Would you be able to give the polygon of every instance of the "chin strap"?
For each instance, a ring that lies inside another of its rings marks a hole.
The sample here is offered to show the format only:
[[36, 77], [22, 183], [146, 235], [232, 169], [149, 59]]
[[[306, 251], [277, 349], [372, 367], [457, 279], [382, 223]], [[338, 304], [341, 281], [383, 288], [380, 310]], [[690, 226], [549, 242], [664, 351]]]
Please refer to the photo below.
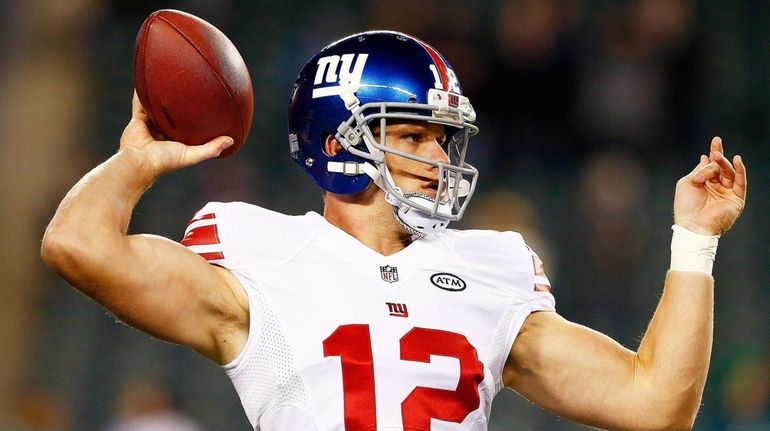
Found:
[[[413, 234], [426, 235], [430, 235], [439, 233], [445, 230], [449, 223], [449, 220], [433, 216], [429, 213], [419, 210], [408, 204], [400, 201], [387, 192], [386, 199], [390, 204], [394, 206], [394, 217]], [[404, 195], [412, 204], [429, 207], [434, 205], [435, 200], [428, 196], [417, 193], [406, 193]], [[444, 201], [438, 204], [438, 213], [451, 214], [452, 203]]]
[[327, 171], [331, 173], [341, 173], [347, 176], [356, 176], [361, 174], [365, 174], [371, 177], [376, 182], [378, 182], [380, 175], [379, 170], [369, 163], [351, 161], [339, 162], [329, 161], [327, 164]]

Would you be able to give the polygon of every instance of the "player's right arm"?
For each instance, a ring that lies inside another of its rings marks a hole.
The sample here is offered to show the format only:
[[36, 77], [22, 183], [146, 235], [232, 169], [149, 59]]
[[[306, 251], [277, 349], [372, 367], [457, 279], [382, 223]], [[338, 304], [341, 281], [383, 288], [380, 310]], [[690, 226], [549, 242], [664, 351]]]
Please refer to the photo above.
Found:
[[159, 236], [127, 234], [130, 217], [134, 207], [144, 192], [161, 175], [217, 156], [234, 141], [228, 137], [220, 137], [200, 146], [187, 146], [177, 142], [154, 140], [147, 125], [147, 116], [134, 93], [131, 120], [123, 132], [119, 151], [80, 180], [69, 192], [60, 204], [44, 235], [41, 252], [44, 261], [72, 285], [104, 306], [125, 322], [163, 340], [190, 346], [216, 362], [225, 363], [235, 358], [246, 341], [248, 329], [248, 300], [237, 280], [225, 269], [211, 265], [180, 244]]

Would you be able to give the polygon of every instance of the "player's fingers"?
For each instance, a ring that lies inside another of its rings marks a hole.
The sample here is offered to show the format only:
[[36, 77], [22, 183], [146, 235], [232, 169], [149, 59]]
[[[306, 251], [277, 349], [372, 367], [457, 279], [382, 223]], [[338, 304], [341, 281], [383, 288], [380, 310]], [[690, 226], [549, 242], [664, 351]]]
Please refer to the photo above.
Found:
[[735, 175], [735, 170], [730, 162], [723, 154], [719, 152], [712, 153], [712, 161], [716, 163], [723, 172], [720, 173], [723, 175], [729, 175], [732, 179]]
[[221, 136], [202, 145], [196, 146], [187, 146], [184, 157], [183, 164], [188, 165], [196, 163], [219, 156], [223, 151], [233, 145], [234, 141], [231, 137], [225, 136]]
[[747, 177], [746, 168], [744, 164], [740, 155], [736, 155], [733, 159], [733, 162], [735, 166], [735, 179], [733, 189], [735, 195], [745, 200], [747, 187]]
[[132, 103], [132, 117], [141, 119], [143, 121], [147, 122], [147, 116], [146, 112], [143, 107], [136, 91], [134, 90], [133, 94]]
[[701, 155], [699, 161], [699, 162], [694, 168], [688, 175], [690, 177], [694, 176], [696, 173], [710, 162], [708, 157], [705, 155]]
[[717, 152], [712, 154], [712, 158], [714, 162], [716, 162], [720, 170], [719, 175], [720, 182], [723, 186], [728, 188], [732, 187], [735, 177], [735, 170], [732, 165], [729, 161], [722, 153]]
[[719, 168], [716, 163], [710, 162], [707, 164], [697, 169], [695, 173], [691, 177], [691, 182], [698, 184], [702, 184], [709, 180], [715, 178], [719, 173]]
[[714, 152], [723, 153], [723, 145], [721, 137], [717, 136], [716, 136], [711, 140], [710, 149], [710, 154], [713, 154]]

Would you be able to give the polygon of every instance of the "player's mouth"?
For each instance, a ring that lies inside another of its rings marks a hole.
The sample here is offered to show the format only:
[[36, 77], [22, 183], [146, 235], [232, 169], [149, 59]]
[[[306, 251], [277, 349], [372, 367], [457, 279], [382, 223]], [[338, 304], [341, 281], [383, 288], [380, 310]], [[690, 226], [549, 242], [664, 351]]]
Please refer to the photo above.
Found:
[[438, 192], [439, 182], [437, 181], [430, 181], [423, 183], [421, 188], [421, 192], [429, 196], [434, 199], [436, 198]]

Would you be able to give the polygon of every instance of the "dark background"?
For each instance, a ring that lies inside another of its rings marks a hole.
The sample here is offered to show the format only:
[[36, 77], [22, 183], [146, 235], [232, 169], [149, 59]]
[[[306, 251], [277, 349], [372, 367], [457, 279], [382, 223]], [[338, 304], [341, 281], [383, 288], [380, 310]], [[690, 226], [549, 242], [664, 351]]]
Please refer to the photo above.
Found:
[[[723, 136], [727, 154], [742, 153], [750, 174], [748, 205], [739, 223], [721, 240], [714, 271], [717, 284], [715, 338], [710, 374], [696, 430], [770, 430], [770, 345], [769, 341], [770, 241], [767, 138], [770, 126], [770, 4], [764, 1], [688, 0], [568, 1], [540, 0], [485, 1], [429, 0], [355, 1], [245, 1], [11, 0], [0, 3], [0, 210], [4, 220], [0, 271], [0, 429], [99, 430], [127, 411], [136, 382], [151, 382], [174, 406], [210, 430], [247, 430], [249, 426], [227, 377], [219, 368], [186, 349], [160, 342], [121, 324], [45, 269], [37, 254], [43, 230], [63, 195], [83, 174], [113, 153], [130, 114], [132, 51], [135, 35], [145, 16], [159, 8], [177, 8], [198, 15], [222, 29], [238, 47], [251, 71], [255, 94], [254, 123], [248, 140], [237, 156], [173, 173], [158, 181], [136, 208], [131, 230], [180, 238], [189, 217], [209, 200], [243, 200], [291, 214], [322, 210], [321, 193], [287, 157], [286, 106], [294, 77], [307, 59], [328, 43], [350, 33], [372, 29], [393, 29], [415, 34], [447, 56], [478, 113], [481, 134], [471, 142], [467, 158], [481, 170], [478, 192], [460, 226], [518, 230], [544, 259], [561, 315], [596, 329], [635, 350], [657, 301], [668, 264], [673, 191], [676, 180], [692, 169], [714, 135]], [[585, 429], [540, 410], [507, 390], [493, 405], [491, 430], [560, 430]]]

